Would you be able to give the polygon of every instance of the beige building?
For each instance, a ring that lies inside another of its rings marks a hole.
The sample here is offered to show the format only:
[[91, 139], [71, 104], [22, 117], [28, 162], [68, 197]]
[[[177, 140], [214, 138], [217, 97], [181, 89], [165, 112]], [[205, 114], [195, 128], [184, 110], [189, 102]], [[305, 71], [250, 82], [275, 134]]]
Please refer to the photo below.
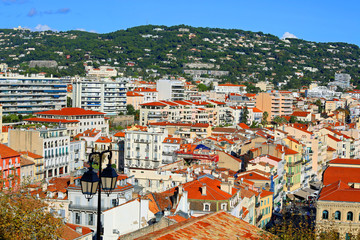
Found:
[[265, 91], [263, 92], [269, 91], [274, 89], [274, 84], [263, 81], [256, 83], [255, 87], [257, 87], [261, 89], [261, 91]]
[[[23, 159], [26, 163], [26, 161], [34, 163], [33, 168], [33, 174], [31, 174], [33, 178], [32, 181], [36, 182], [40, 182], [43, 180], [44, 176], [44, 160], [43, 156], [36, 154], [33, 153], [28, 151], [23, 151], [25, 152], [19, 152], [23, 155], [21, 155], [21, 159]], [[21, 169], [21, 175], [23, 170], [23, 168], [22, 167]], [[21, 162], [21, 168], [22, 166], [22, 164]]]
[[50, 178], [52, 177], [66, 175], [70, 173], [69, 165], [70, 159], [69, 155], [70, 143], [70, 138], [67, 134], [67, 129], [59, 127], [60, 128], [49, 128], [43, 127], [36, 129], [11, 129], [9, 132], [9, 146], [17, 151], [24, 151], [33, 153], [44, 157], [44, 178]]
[[272, 119], [277, 116], [290, 115], [291, 115], [293, 111], [292, 106], [293, 108], [293, 101], [294, 99], [291, 93], [292, 92], [284, 91], [273, 91], [269, 93], [259, 93], [256, 97], [256, 107], [264, 112], [266, 111], [269, 115], [268, 120]]
[[35, 175], [35, 163], [32, 161], [22, 157], [20, 157], [20, 164], [21, 168], [20, 170], [21, 176], [20, 180], [21, 184], [26, 184], [31, 183], [34, 181]]
[[126, 101], [127, 105], [133, 105], [135, 110], [139, 110], [140, 108], [140, 104], [143, 104], [144, 102], [144, 95], [137, 92], [130, 91], [126, 93]]

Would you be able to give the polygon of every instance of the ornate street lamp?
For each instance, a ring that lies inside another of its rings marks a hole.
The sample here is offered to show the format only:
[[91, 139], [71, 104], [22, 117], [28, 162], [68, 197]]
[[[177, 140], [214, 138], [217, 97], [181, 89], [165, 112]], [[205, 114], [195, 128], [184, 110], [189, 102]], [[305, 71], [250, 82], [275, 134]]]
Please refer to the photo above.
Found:
[[[95, 195], [98, 189], [98, 199], [97, 220], [97, 240], [100, 240], [102, 226], [101, 228], [101, 190], [103, 189], [108, 196], [110, 195], [112, 191], [116, 188], [116, 184], [118, 175], [115, 170], [111, 167], [111, 163], [112, 153], [109, 146], [109, 149], [101, 152], [94, 152], [94, 148], [91, 154], [90, 152], [89, 159], [90, 167], [88, 171], [84, 173], [81, 179], [81, 188], [82, 192], [89, 201], [94, 195]], [[99, 156], [99, 177], [93, 170], [92, 165], [94, 161], [95, 156]], [[102, 162], [104, 154], [108, 154], [108, 159], [109, 161], [106, 168], [102, 172]]]

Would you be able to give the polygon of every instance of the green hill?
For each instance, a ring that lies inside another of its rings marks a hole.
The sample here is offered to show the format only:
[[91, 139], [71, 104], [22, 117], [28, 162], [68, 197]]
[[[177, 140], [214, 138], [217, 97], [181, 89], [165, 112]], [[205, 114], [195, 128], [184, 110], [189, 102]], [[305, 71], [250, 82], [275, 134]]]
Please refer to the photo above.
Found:
[[[56, 32], [37, 32], [0, 29], [0, 63], [4, 62], [20, 71], [27, 73], [44, 71], [55, 76], [78, 75], [85, 75], [83, 63], [90, 60], [96, 65], [108, 65], [117, 67], [128, 76], [142, 76], [146, 79], [151, 77], [150, 73], [156, 72], [162, 75], [166, 74], [187, 76], [183, 72], [185, 63], [207, 63], [215, 65], [209, 70], [229, 71], [228, 76], [219, 77], [224, 81], [234, 82], [268, 80], [276, 83], [288, 80], [287, 88], [296, 88], [315, 80], [325, 83], [334, 78], [334, 73], [338, 71], [351, 74], [354, 84], [358, 84], [360, 74], [359, 67], [360, 51], [358, 46], [345, 43], [318, 43], [295, 39], [284, 41], [273, 35], [260, 32], [253, 32], [234, 29], [202, 28], [181, 25], [169, 27], [163, 26], [146, 25], [127, 29], [105, 34], [101, 34], [78, 31]], [[28, 64], [30, 60], [55, 60], [59, 63], [60, 69], [29, 69]], [[127, 67], [126, 62], [135, 62], [135, 67]], [[295, 76], [295, 72], [301, 72], [304, 76], [299, 78]], [[209, 71], [202, 76], [212, 75]]]

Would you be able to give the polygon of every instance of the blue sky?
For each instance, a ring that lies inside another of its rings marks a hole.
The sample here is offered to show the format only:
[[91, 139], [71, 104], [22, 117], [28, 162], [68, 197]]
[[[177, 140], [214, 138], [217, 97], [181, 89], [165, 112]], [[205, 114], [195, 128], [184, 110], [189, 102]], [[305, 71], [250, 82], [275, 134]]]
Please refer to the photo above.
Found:
[[206, 0], [179, 1], [169, 0], [111, 0], [99, 1], [67, 0], [0, 0], [0, 28], [12, 28], [20, 25], [35, 30], [42, 30], [51, 29], [61, 31], [80, 29], [102, 33], [110, 32], [135, 26], [148, 24], [169, 26], [181, 24], [206, 27], [232, 28], [270, 33], [280, 37], [286, 32], [293, 34], [299, 38], [311, 41], [332, 42], [346, 42], [360, 45], [360, 0], [341, 1], [337, 0], [253, 0]]

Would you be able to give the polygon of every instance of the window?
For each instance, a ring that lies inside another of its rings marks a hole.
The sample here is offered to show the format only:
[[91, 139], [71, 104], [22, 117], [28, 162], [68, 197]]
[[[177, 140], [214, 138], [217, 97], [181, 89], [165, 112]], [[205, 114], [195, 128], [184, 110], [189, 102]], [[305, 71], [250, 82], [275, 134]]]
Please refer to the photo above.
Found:
[[94, 215], [93, 214], [89, 214], [88, 217], [88, 225], [92, 226], [93, 224], [94, 226]]
[[116, 199], [112, 199], [111, 203], [112, 207], [118, 206], [118, 200]]
[[336, 211], [335, 214], [334, 219], [337, 220], [341, 220], [341, 215], [340, 211]]
[[350, 210], [347, 214], [347, 220], [349, 221], [353, 221], [353, 214]]
[[322, 219], [328, 219], [328, 211], [326, 210], [324, 210], [322, 214]]
[[81, 224], [80, 213], [75, 213], [75, 224]]
[[210, 204], [208, 203], [204, 203], [203, 207], [203, 211], [210, 211]]
[[222, 203], [221, 205], [221, 209], [225, 211], [227, 211], [227, 204], [226, 203]]

